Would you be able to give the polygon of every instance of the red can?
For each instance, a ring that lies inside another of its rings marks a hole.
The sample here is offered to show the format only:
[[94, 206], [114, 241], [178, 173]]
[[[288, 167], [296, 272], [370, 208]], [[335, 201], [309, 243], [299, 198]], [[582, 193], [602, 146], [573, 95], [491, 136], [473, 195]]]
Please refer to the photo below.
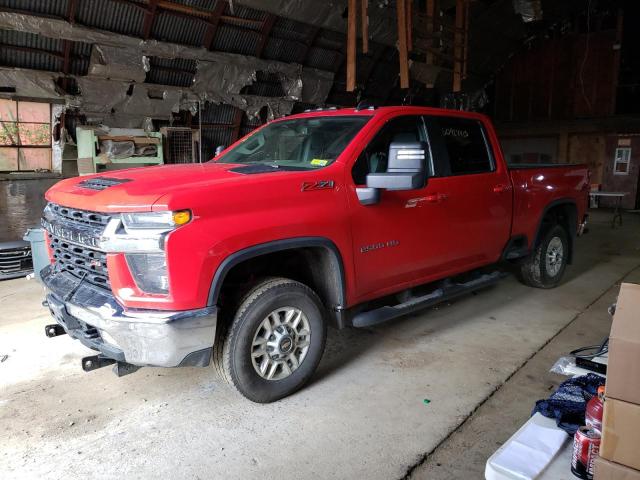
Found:
[[586, 426], [593, 428], [602, 433], [603, 405], [603, 399], [605, 387], [601, 385], [598, 389], [597, 394], [592, 397], [587, 404], [585, 415], [585, 420]]
[[571, 468], [572, 473], [577, 477], [588, 480], [592, 480], [594, 471], [594, 463], [599, 454], [601, 438], [600, 432], [587, 426], [581, 426], [574, 436], [574, 441]]

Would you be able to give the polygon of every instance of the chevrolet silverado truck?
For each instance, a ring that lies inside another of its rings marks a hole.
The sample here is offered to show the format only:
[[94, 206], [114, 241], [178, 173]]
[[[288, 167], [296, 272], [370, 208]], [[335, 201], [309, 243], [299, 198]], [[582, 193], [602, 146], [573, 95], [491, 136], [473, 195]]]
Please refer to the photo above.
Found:
[[60, 181], [47, 192], [42, 224], [47, 231], [51, 265], [42, 270], [48, 308], [57, 322], [44, 328], [48, 336], [67, 334], [98, 352], [81, 360], [86, 371], [112, 364], [120, 376], [144, 366], [178, 367], [215, 365], [221, 376], [247, 398], [256, 402], [271, 402], [293, 393], [307, 382], [322, 359], [327, 327], [369, 327], [497, 282], [509, 262], [525, 284], [543, 289], [557, 286], [573, 256], [575, 239], [585, 228], [589, 175], [582, 165], [507, 166], [489, 118], [474, 113], [407, 106], [397, 107], [316, 110], [272, 121], [233, 144], [209, 162], [128, 169]]

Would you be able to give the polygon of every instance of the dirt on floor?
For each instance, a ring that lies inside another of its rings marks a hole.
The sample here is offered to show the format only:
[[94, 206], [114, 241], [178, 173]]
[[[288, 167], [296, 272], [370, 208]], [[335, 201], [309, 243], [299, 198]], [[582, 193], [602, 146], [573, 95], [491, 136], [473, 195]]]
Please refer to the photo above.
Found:
[[[212, 367], [176, 369], [145, 368], [119, 379], [107, 368], [84, 374], [79, 366], [81, 357], [93, 353], [66, 336], [47, 339], [43, 327], [52, 320], [41, 304], [42, 290], [35, 281], [22, 279], [0, 282], [0, 479], [144, 478], [169, 476], [175, 478], [361, 478], [378, 479], [399, 478], [427, 467], [428, 479], [436, 474], [429, 458], [441, 458], [441, 466], [457, 463], [456, 449], [441, 457], [436, 449], [459, 428], [487, 398], [498, 399], [496, 391], [553, 338], [578, 317], [589, 312], [604, 293], [640, 264], [640, 219], [626, 215], [624, 227], [612, 231], [607, 213], [596, 213], [590, 234], [578, 240], [575, 264], [568, 268], [565, 283], [553, 290], [530, 289], [510, 278], [484, 291], [379, 327], [361, 330], [330, 331], [326, 352], [314, 380], [301, 392], [271, 405], [252, 404], [218, 380]], [[506, 426], [482, 425], [480, 433], [467, 434], [470, 464], [464, 476], [442, 474], [442, 478], [477, 478], [489, 453], [514, 430], [550, 382], [546, 375], [534, 371], [522, 380], [533, 388], [517, 399], [518, 406], [494, 417]]]

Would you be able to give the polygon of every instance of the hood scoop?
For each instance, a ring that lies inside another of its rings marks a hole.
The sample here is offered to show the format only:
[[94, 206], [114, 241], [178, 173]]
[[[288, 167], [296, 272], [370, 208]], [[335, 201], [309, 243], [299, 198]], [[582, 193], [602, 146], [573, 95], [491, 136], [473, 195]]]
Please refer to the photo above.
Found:
[[78, 186], [89, 189], [100, 191], [110, 187], [118, 185], [132, 181], [131, 179], [122, 179], [103, 177], [96, 177], [79, 182]]

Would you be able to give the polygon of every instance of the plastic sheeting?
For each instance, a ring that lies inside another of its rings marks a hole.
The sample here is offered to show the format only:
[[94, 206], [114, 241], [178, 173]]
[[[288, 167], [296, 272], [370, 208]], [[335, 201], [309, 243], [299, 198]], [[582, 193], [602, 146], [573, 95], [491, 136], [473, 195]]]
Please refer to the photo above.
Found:
[[138, 51], [124, 48], [119, 48], [94, 44], [91, 53], [88, 74], [118, 80], [127, 80], [139, 82], [144, 82], [146, 73], [144, 60], [149, 60]]
[[523, 22], [527, 23], [542, 20], [543, 16], [542, 4], [541, 0], [513, 0], [513, 4], [515, 12], [521, 16]]

